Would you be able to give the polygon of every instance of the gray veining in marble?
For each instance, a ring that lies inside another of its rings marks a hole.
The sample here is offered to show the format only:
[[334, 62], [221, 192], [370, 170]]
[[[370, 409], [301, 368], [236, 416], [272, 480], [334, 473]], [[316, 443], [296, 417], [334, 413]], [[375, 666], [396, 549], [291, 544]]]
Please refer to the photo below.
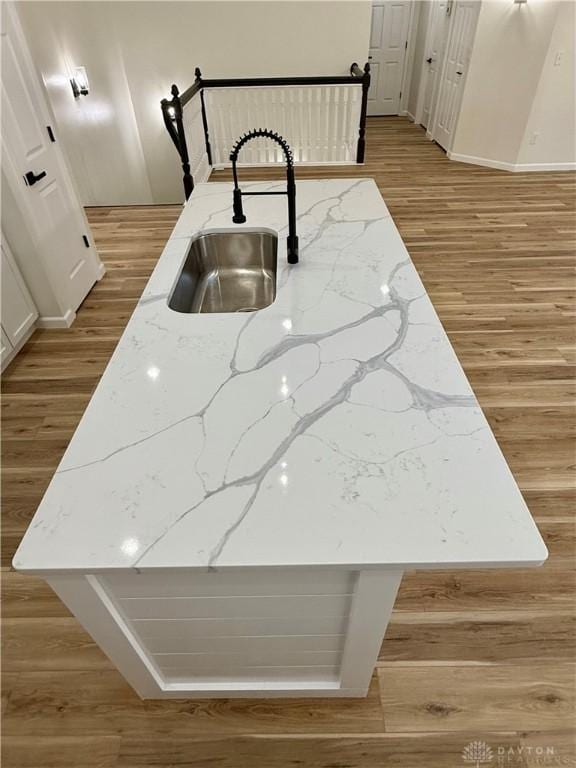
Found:
[[[13, 563], [20, 569], [34, 571], [125, 568], [333, 565], [342, 566], [460, 567], [535, 564], [546, 558], [546, 549], [385, 206], [372, 179], [299, 182], [297, 195], [301, 261], [295, 268], [285, 264], [285, 201], [276, 197], [246, 198], [247, 227], [264, 226], [280, 233], [278, 292], [273, 305], [250, 315], [182, 315], [167, 308], [167, 300], [192, 236], [203, 230], [232, 228], [230, 184], [199, 184], [181, 216]], [[273, 189], [278, 183], [254, 183], [254, 190]]]

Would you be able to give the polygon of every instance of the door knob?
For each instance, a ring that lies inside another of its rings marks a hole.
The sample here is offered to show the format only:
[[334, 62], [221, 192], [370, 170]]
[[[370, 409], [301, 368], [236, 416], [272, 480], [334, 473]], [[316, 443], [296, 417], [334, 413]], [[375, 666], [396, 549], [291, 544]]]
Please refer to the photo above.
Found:
[[36, 183], [42, 179], [47, 175], [46, 171], [43, 171], [36, 175], [33, 171], [28, 171], [25, 175], [26, 182], [29, 186], [33, 186]]
[[430, 57], [426, 59], [426, 62], [429, 64], [431, 64], [433, 60], [433, 59], [434, 58]]

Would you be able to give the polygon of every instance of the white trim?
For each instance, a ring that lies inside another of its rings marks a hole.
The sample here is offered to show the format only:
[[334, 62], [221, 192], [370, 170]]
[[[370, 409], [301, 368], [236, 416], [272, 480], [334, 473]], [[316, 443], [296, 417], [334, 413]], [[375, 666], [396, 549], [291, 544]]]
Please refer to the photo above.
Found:
[[510, 172], [522, 172], [565, 171], [576, 170], [576, 162], [560, 163], [531, 163], [517, 164], [480, 157], [456, 153], [449, 151], [445, 154], [447, 154], [448, 159], [459, 162], [487, 167]]
[[504, 162], [490, 159], [457, 153], [448, 150], [446, 153], [448, 159], [469, 164], [484, 166], [501, 170], [512, 171], [514, 170], [514, 164]]
[[415, 116], [410, 112], [407, 109], [403, 114], [409, 118], [412, 122], [416, 122]]
[[100, 261], [96, 274], [96, 281], [98, 282], [105, 276], [106, 272], [106, 268], [103, 262]]
[[70, 328], [76, 317], [76, 312], [70, 309], [69, 308], [63, 316], [40, 316], [36, 322], [37, 327], [47, 329]]
[[49, 585], [81, 623], [115, 665], [119, 668], [126, 679], [142, 698], [157, 697], [162, 691], [160, 679], [150, 665], [146, 663], [138, 647], [138, 643], [117, 612], [96, 578], [89, 575], [70, 575], [68, 576], [53, 576], [46, 580]]
[[401, 570], [365, 570], [359, 572], [347, 629], [347, 636], [341, 666], [340, 684], [342, 688], [360, 688], [367, 693], [370, 682], [390, 617], [403, 574]]
[[564, 163], [523, 163], [514, 165], [513, 170], [515, 172], [531, 172], [554, 171], [567, 171], [576, 170], [576, 162], [568, 162]]
[[286, 682], [278, 683], [262, 681], [255, 683], [234, 683], [233, 689], [230, 683], [211, 683], [209, 687], [205, 684], [168, 684], [163, 687], [160, 695], [145, 696], [141, 698], [213, 699], [230, 698], [247, 698], [252, 699], [273, 698], [363, 698], [367, 693], [365, 689], [349, 688], [343, 688], [337, 683], [316, 683], [308, 681]]
[[[166, 681], [155, 660], [122, 608], [112, 584], [92, 574], [49, 575], [46, 579], [48, 583], [142, 698], [195, 698], [344, 697], [361, 697], [366, 695], [402, 576], [402, 570], [362, 570], [356, 574], [339, 675], [337, 679], [276, 680], [272, 677], [241, 681], [232, 679], [206, 682], [195, 682], [193, 678], [179, 683]], [[290, 570], [290, 579], [296, 571]]]

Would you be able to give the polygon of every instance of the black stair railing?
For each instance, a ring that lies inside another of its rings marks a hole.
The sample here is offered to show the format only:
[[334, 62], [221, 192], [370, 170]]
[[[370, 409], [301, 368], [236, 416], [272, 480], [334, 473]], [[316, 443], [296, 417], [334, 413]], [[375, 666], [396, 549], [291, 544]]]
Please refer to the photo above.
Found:
[[183, 120], [183, 108], [196, 94], [200, 94], [202, 120], [208, 164], [212, 166], [212, 156], [204, 96], [204, 89], [208, 88], [318, 85], [329, 85], [360, 84], [362, 88], [362, 95], [356, 155], [356, 163], [363, 163], [365, 154], [365, 136], [368, 94], [370, 83], [370, 66], [367, 62], [362, 70], [357, 63], [352, 63], [349, 75], [336, 76], [232, 78], [204, 79], [199, 68], [195, 68], [195, 79], [193, 84], [181, 94], [176, 85], [172, 85], [171, 92], [172, 99], [162, 99], [161, 106], [164, 124], [180, 156], [183, 173], [183, 182], [186, 199], [189, 197], [194, 187], [194, 181], [191, 172]]

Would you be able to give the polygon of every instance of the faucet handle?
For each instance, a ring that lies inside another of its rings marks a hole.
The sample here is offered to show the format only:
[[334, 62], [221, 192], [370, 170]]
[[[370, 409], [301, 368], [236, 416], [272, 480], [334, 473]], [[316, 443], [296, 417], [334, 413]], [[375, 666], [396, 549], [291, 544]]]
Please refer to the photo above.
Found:
[[297, 235], [289, 235], [287, 238], [287, 260], [289, 264], [297, 264], [299, 261], [299, 244]]
[[246, 222], [246, 217], [243, 212], [242, 199], [242, 193], [240, 189], [236, 188], [233, 191], [233, 215], [232, 222], [238, 224]]

